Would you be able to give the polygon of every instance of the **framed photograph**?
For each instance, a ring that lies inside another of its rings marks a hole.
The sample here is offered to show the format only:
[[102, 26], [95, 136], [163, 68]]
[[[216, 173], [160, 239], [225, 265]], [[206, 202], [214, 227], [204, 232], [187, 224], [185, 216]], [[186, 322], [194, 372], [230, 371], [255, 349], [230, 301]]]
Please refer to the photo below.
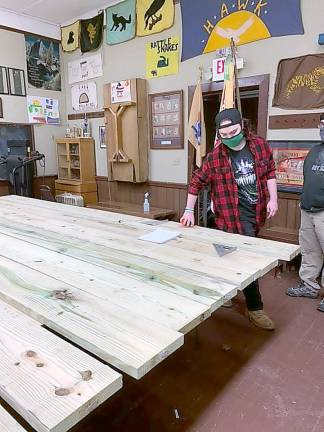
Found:
[[276, 176], [278, 191], [283, 192], [294, 192], [301, 193], [303, 186], [303, 169], [304, 161], [311, 147], [316, 144], [319, 144], [319, 141], [277, 141], [267, 140], [273, 152], [273, 155], [276, 167]]
[[8, 71], [7, 67], [1, 66], [0, 67], [0, 94], [9, 94], [8, 77]]
[[149, 95], [150, 121], [150, 149], [184, 149], [183, 128], [183, 90], [153, 94]]
[[9, 89], [10, 95], [19, 96], [26, 96], [25, 74], [24, 70], [11, 68], [8, 68], [9, 85]]
[[99, 138], [100, 148], [104, 148], [103, 149], [107, 147], [106, 142], [106, 126], [99, 126]]

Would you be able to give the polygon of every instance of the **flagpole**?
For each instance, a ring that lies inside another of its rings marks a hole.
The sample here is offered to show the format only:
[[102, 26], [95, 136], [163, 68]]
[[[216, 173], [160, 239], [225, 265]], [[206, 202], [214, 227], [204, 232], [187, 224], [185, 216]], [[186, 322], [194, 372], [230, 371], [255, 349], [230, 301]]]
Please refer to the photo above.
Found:
[[231, 38], [231, 47], [232, 55], [234, 66], [234, 72], [235, 88], [235, 92], [237, 103], [237, 108], [241, 114], [242, 116], [241, 104], [240, 97], [240, 93], [238, 79], [238, 75], [236, 61], [236, 49], [235, 44], [233, 38]]
[[202, 82], [203, 74], [203, 66], [199, 66], [199, 81]]

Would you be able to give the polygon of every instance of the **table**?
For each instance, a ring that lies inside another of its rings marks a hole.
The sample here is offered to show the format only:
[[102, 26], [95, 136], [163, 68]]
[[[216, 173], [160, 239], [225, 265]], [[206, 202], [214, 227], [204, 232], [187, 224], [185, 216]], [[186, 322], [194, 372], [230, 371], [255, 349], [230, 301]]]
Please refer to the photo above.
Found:
[[[166, 222], [161, 226], [180, 231], [181, 237], [161, 245], [140, 241], [137, 237], [155, 229], [146, 219], [43, 201], [15, 196], [0, 197], [1, 220], [0, 225], [0, 280], [7, 278], [8, 272], [24, 275], [27, 286], [15, 284], [10, 291], [0, 285], [0, 297], [96, 355], [122, 371], [138, 379], [182, 345], [184, 334], [191, 330], [240, 290], [275, 267], [279, 259], [290, 260], [300, 251], [298, 246], [245, 237], [197, 227], [188, 229], [175, 222]], [[219, 243], [238, 246], [236, 251], [221, 258], [217, 256], [212, 245], [215, 241]]]
[[150, 205], [150, 212], [143, 212], [143, 206], [135, 204], [122, 202], [112, 201], [108, 201], [106, 202], [100, 202], [97, 204], [88, 204], [87, 207], [90, 208], [107, 211], [123, 214], [127, 214], [144, 218], [155, 219], [171, 219], [176, 215], [174, 210], [158, 208]]

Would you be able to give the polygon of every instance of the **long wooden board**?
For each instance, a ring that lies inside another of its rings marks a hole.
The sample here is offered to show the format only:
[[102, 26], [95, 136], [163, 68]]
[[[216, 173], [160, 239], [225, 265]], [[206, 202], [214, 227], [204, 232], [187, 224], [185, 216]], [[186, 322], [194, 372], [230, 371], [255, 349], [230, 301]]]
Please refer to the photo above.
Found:
[[154, 296], [152, 296], [152, 285], [147, 280], [132, 280], [123, 274], [122, 268], [119, 272], [107, 270], [86, 261], [81, 262], [77, 259], [53, 251], [15, 238], [7, 235], [0, 234], [0, 263], [2, 258], [9, 259], [13, 256], [15, 262], [37, 271], [40, 275], [40, 280], [44, 274], [56, 280], [58, 284], [63, 283], [96, 297], [101, 302], [101, 306], [110, 305], [136, 311], [137, 314], [177, 331], [194, 327], [211, 314], [208, 306], [187, 298], [181, 298], [181, 304], [177, 294], [163, 290], [159, 281], [154, 287]]
[[[238, 250], [227, 256], [219, 258], [216, 253], [212, 244], [205, 244], [183, 238], [174, 240], [162, 245], [138, 241], [137, 238], [154, 228], [143, 225], [137, 226], [129, 226], [125, 224], [113, 224], [108, 222], [99, 224], [87, 221], [70, 222], [63, 216], [56, 214], [56, 220], [49, 220], [51, 213], [42, 209], [43, 217], [39, 216], [40, 211], [30, 209], [28, 213], [29, 217], [24, 219], [25, 223], [33, 227], [62, 234], [63, 238], [75, 237], [116, 250], [134, 253], [138, 255], [149, 256], [150, 258], [169, 265], [174, 264], [188, 270], [202, 271], [204, 273], [235, 284], [241, 289], [245, 287], [254, 280], [262, 276], [277, 265], [277, 260], [272, 257], [267, 257], [250, 252]], [[20, 217], [12, 213], [9, 206], [8, 212], [2, 211], [3, 216], [2, 227], [7, 230], [11, 221], [16, 220]]]
[[7, 258], [2, 255], [0, 259], [0, 298], [26, 313], [43, 324], [63, 335], [82, 347], [135, 378], [140, 378], [183, 344], [183, 335], [143, 317], [134, 311], [120, 307], [111, 302], [76, 287], [72, 284], [65, 283], [20, 263], [19, 250], [15, 247], [16, 253], [15, 261]]
[[[235, 235], [217, 230], [212, 230], [196, 226], [190, 229], [186, 228], [175, 222], [164, 222], [163, 227], [176, 230], [181, 230], [184, 238], [191, 238], [196, 241], [202, 241], [213, 242], [231, 245], [240, 248], [241, 250], [248, 251], [286, 261], [289, 261], [300, 253], [300, 246], [258, 238], [248, 238], [248, 242], [245, 236]], [[116, 214], [107, 212], [101, 212], [91, 209], [84, 209], [80, 213], [76, 207], [65, 205], [59, 206], [55, 203], [32, 199], [28, 199], [16, 196], [0, 197], [1, 201], [31, 206], [47, 209], [57, 212], [76, 219], [76, 220], [85, 219], [98, 222], [110, 222], [136, 225], [140, 223], [143, 225], [147, 224], [147, 220], [129, 215]]]
[[[120, 374], [40, 326], [40, 324], [0, 300], [0, 396], [26, 420], [37, 432], [65, 432], [88, 414], [122, 387], [122, 378]], [[9, 431], [19, 430], [13, 428]], [[0, 426], [2, 431], [6, 430]]]
[[26, 432], [25, 429], [10, 415], [0, 404], [0, 428], [1, 432]]

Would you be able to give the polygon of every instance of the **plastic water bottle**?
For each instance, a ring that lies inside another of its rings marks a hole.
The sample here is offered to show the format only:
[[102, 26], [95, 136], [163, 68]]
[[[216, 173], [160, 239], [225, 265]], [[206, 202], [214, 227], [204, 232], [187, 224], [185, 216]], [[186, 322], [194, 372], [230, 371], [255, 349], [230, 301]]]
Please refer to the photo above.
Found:
[[143, 210], [145, 212], [149, 212], [150, 210], [150, 206], [148, 198], [149, 194], [147, 191], [144, 195], [144, 199]]

